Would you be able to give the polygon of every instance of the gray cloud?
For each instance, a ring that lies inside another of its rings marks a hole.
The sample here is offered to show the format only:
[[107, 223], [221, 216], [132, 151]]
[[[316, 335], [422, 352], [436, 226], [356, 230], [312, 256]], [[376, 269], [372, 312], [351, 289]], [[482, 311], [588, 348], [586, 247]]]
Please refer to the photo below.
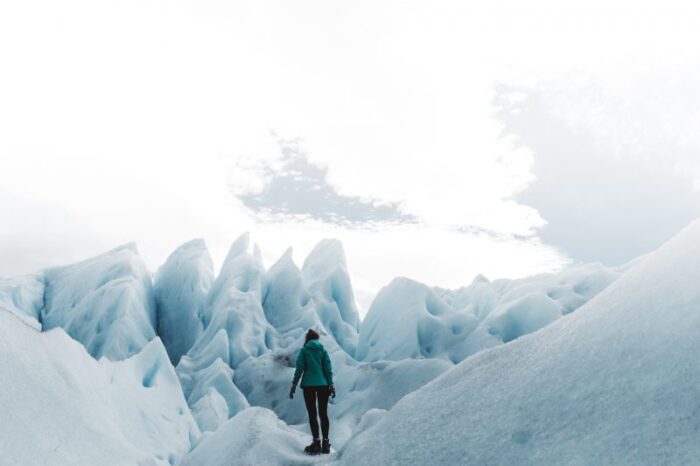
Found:
[[271, 221], [282, 221], [294, 218], [308, 218], [334, 224], [349, 226], [359, 226], [380, 223], [417, 223], [417, 218], [402, 211], [401, 206], [397, 203], [385, 202], [375, 199], [363, 199], [340, 194], [335, 187], [328, 182], [326, 168], [311, 163], [299, 146], [298, 141], [279, 141], [282, 154], [281, 164], [266, 164], [258, 168], [265, 182], [263, 189], [256, 192], [245, 192], [236, 194], [245, 207], [260, 219]]
[[[600, 139], [589, 131], [583, 121], [580, 126], [565, 123], [550, 107], [546, 90], [522, 89], [510, 86], [498, 86], [496, 101], [499, 109], [497, 116], [504, 125], [505, 134], [514, 136], [534, 153], [534, 172], [536, 179], [517, 200], [536, 208], [548, 223], [539, 233], [543, 241], [562, 249], [576, 261], [600, 261], [607, 264], [620, 264], [656, 248], [690, 222], [700, 216], [700, 193], [692, 187], [692, 179], [675, 171], [668, 153], [692, 150], [669, 139], [663, 149], [656, 145], [630, 148], [631, 156], [624, 156], [625, 146], [620, 135], [612, 144], [601, 144]], [[592, 86], [581, 91], [581, 100], [595, 98], [596, 87]], [[698, 155], [689, 153], [682, 156], [686, 160]], [[510, 98], [515, 94], [520, 95], [516, 101]]]

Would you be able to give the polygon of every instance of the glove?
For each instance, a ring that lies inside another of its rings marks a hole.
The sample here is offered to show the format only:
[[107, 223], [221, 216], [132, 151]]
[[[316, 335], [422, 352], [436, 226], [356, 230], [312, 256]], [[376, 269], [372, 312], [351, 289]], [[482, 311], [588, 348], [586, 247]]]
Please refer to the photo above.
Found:
[[293, 399], [293, 398], [295, 391], [296, 387], [294, 386], [292, 386], [289, 393], [289, 398], [292, 399]]
[[333, 398], [335, 398], [336, 394], [336, 393], [335, 389], [333, 385], [330, 385], [329, 388], [329, 395]]

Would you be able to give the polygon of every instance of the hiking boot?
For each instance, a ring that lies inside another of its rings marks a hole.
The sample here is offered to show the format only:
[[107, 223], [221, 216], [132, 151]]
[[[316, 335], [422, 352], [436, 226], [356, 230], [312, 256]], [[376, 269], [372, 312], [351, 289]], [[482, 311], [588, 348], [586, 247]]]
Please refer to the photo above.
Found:
[[316, 455], [320, 453], [321, 453], [321, 444], [319, 440], [314, 438], [313, 442], [309, 446], [305, 447], [304, 452], [310, 455]]
[[323, 439], [321, 449], [321, 453], [325, 454], [329, 454], [330, 452], [330, 446], [329, 439]]

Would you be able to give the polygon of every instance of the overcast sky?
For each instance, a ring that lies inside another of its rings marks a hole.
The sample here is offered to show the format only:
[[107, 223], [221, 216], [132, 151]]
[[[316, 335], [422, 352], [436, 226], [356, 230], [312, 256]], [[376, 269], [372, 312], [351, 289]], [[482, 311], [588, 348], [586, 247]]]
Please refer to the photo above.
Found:
[[478, 272], [491, 278], [516, 277], [560, 268], [569, 263], [597, 261], [616, 266], [655, 248], [700, 214], [700, 34], [692, 2], [565, 2], [524, 2], [362, 1], [92, 1], [38, 2], [30, 1], [0, 3], [0, 275], [14, 275], [81, 259], [133, 240], [153, 272], [177, 245], [197, 236], [205, 239], [218, 266], [231, 242], [246, 230], [260, 246], [268, 267], [291, 245], [298, 264], [320, 239], [331, 236], [343, 240], [360, 307], [364, 310], [375, 292], [398, 274], [448, 288], [468, 284]]

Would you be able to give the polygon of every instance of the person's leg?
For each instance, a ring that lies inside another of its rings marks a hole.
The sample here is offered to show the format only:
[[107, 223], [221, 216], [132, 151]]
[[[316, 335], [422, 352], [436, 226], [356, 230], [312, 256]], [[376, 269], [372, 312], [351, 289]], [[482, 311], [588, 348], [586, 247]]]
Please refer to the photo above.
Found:
[[317, 392], [319, 413], [321, 422], [321, 430], [323, 439], [328, 439], [329, 431], [329, 421], [327, 411], [328, 404], [329, 398], [329, 392], [327, 387], [318, 387]]
[[303, 388], [304, 398], [306, 407], [308, 414], [311, 431], [314, 440], [319, 440], [319, 428], [317, 412], [316, 407], [316, 393], [314, 388]]

